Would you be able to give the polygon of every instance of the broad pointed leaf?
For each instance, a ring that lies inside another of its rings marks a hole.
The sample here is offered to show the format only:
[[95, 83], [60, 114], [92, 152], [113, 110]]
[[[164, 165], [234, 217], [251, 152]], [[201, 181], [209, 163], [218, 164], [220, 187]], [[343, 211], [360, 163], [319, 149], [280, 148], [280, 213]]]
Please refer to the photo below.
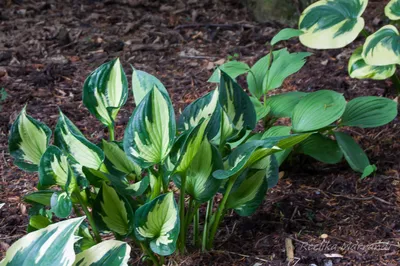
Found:
[[139, 241], [149, 241], [152, 251], [160, 255], [166, 256], [172, 254], [176, 248], [176, 242], [178, 238], [180, 225], [178, 210], [177, 204], [174, 199], [173, 193], [170, 192], [159, 196], [150, 202], [145, 204], [138, 209], [135, 214], [135, 235]]
[[9, 150], [11, 155], [14, 159], [14, 163], [20, 168], [27, 171], [38, 171], [38, 167], [40, 160], [48, 145], [51, 135], [51, 130], [44, 124], [34, 119], [26, 114], [26, 107], [24, 107], [11, 127], [9, 138]]
[[397, 103], [393, 100], [387, 98], [372, 96], [365, 96], [356, 98], [348, 102], [344, 113], [342, 117], [341, 125], [346, 126], [355, 126], [363, 128], [369, 128], [381, 126], [386, 124], [390, 122], [397, 117]]
[[50, 200], [54, 192], [53, 190], [42, 190], [38, 191], [32, 192], [24, 196], [23, 200], [29, 203], [38, 203], [46, 206], [50, 206]]
[[47, 217], [40, 215], [34, 215], [29, 218], [29, 223], [30, 231], [27, 232], [32, 232], [37, 230], [42, 229], [46, 227], [51, 224], [51, 222]]
[[128, 96], [128, 82], [119, 59], [115, 59], [102, 65], [90, 74], [85, 81], [83, 89], [83, 103], [94, 116], [105, 126], [114, 126], [114, 121], [120, 108], [125, 104]]
[[102, 146], [103, 150], [106, 158], [105, 163], [107, 167], [110, 171], [112, 173], [135, 174], [137, 176], [141, 175], [141, 170], [139, 166], [128, 158], [122, 148], [118, 143], [114, 142], [108, 142], [103, 139]]
[[362, 55], [366, 63], [370, 65], [377, 66], [385, 66], [400, 63], [400, 44], [399, 46], [400, 38], [399, 33], [396, 27], [392, 25], [386, 25], [368, 37], [363, 47]]
[[95, 200], [93, 208], [93, 216], [98, 227], [103, 230], [110, 230], [122, 236], [129, 234], [133, 228], [133, 212], [131, 207], [125, 198], [117, 193], [115, 189], [104, 182]]
[[50, 202], [51, 207], [51, 211], [58, 217], [63, 218], [65, 218], [69, 216], [72, 210], [72, 202], [70, 196], [65, 192], [59, 193], [61, 192], [54, 192], [52, 196]]
[[135, 102], [137, 106], [151, 90], [156, 87], [157, 88], [164, 94], [168, 97], [168, 93], [162, 82], [152, 75], [140, 70], [136, 70], [136, 69], [132, 67], [133, 72], [132, 75], [132, 89]]
[[271, 40], [271, 45], [273, 46], [279, 42], [283, 41], [288, 40], [294, 37], [297, 37], [303, 34], [303, 31], [295, 29], [287, 28], [280, 30]]
[[286, 117], [291, 117], [293, 112], [294, 107], [295, 107], [300, 100], [300, 99], [304, 97], [307, 93], [295, 91], [293, 92], [284, 93], [272, 96], [268, 98], [267, 99], [267, 104], [271, 109], [270, 114], [275, 117], [281, 118]]
[[221, 70], [231, 77], [233, 79], [234, 79], [240, 75], [247, 73], [250, 69], [250, 67], [245, 63], [234, 60], [233, 61], [229, 61], [220, 66], [214, 71], [212, 75], [209, 79], [208, 82], [220, 83], [220, 71], [218, 70]]
[[323, 128], [331, 124], [340, 118], [345, 110], [346, 102], [342, 94], [333, 91], [321, 90], [309, 94], [301, 99], [294, 109], [292, 117], [292, 124], [294, 132], [304, 132], [316, 130]]
[[299, 29], [305, 32], [299, 37], [302, 44], [308, 47], [318, 49], [331, 49], [342, 48], [355, 40], [364, 27], [364, 19], [361, 17], [368, 3], [368, 0], [321, 0], [304, 9], [299, 21]]
[[[290, 135], [291, 129], [291, 127], [287, 126], [274, 126], [265, 131], [261, 138], [262, 139], [266, 139], [270, 137], [277, 137], [286, 136]], [[292, 147], [289, 148], [275, 153], [274, 156], [278, 162], [279, 167], [283, 162], [289, 155], [293, 149]]]
[[343, 157], [343, 153], [339, 147], [337, 142], [329, 138], [318, 133], [312, 135], [306, 140], [300, 144], [299, 150], [303, 153], [310, 156], [319, 161], [330, 164], [335, 164], [341, 161]]
[[251, 95], [250, 99], [254, 106], [256, 114], [256, 117], [257, 121], [263, 118], [270, 112], [271, 108], [271, 107], [262, 103], [256, 98], [252, 96]]
[[140, 166], [144, 168], [163, 162], [166, 158], [173, 144], [176, 130], [174, 109], [169, 98], [158, 89], [155, 88], [150, 91], [136, 108], [133, 113], [126, 128], [124, 138], [124, 150], [128, 157], [134, 161]]
[[350, 58], [348, 65], [348, 70], [349, 74], [352, 78], [363, 79], [383, 80], [393, 76], [396, 70], [396, 65], [375, 66], [369, 65], [363, 60], [362, 53], [363, 47], [358, 47], [354, 52]]
[[399, 20], [400, 18], [400, 1], [398, 0], [392, 0], [386, 5], [385, 10], [385, 14], [389, 19], [394, 20]]
[[113, 240], [108, 240], [100, 243], [76, 255], [74, 266], [88, 266], [92, 265], [101, 266], [127, 266], [130, 255], [131, 247], [126, 243], [121, 241]]
[[1, 266], [11, 266], [15, 265], [22, 266], [45, 265], [53, 265], [55, 261], [60, 266], [71, 266], [75, 260], [74, 246], [75, 238], [74, 233], [85, 217], [79, 217], [52, 224], [45, 228], [29, 233], [14, 243], [7, 251], [5, 258], [0, 263]]
[[104, 155], [101, 149], [94, 144], [88, 141], [70, 120], [60, 111], [60, 113], [55, 132], [55, 144], [64, 151], [72, 157], [74, 161], [81, 165], [91, 168], [98, 169], [101, 165], [104, 159]]

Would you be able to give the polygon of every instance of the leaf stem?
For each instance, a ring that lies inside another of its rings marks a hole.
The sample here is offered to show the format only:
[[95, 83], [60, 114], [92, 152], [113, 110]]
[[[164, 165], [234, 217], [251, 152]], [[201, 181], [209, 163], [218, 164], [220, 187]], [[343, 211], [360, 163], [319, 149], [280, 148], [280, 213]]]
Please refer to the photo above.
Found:
[[113, 141], [115, 140], [115, 136], [114, 127], [115, 126], [111, 125], [109, 127], [108, 125], [109, 137], [109, 141]]
[[196, 247], [198, 247], [200, 242], [199, 233], [199, 225], [200, 221], [199, 212], [199, 207], [197, 207], [195, 211], [195, 213], [193, 221], [193, 245]]
[[186, 173], [181, 173], [181, 179], [180, 198], [179, 204], [180, 210], [180, 219], [182, 225], [184, 225], [180, 227], [180, 236], [179, 234], [180, 242], [180, 252], [183, 256], [185, 249], [185, 238], [186, 240], [185, 233], [185, 225], [184, 227], [185, 221], [185, 200], [186, 180]]
[[213, 198], [207, 202], [207, 208], [206, 213], [204, 226], [203, 230], [202, 243], [202, 251], [205, 252], [207, 243], [209, 227], [210, 222], [209, 222], [211, 217], [213, 205]]
[[156, 256], [154, 255], [152, 251], [148, 248], [146, 244], [140, 243], [140, 245], [142, 249], [149, 257], [153, 262], [155, 266], [160, 266], [160, 263]]
[[225, 206], [230, 193], [234, 184], [236, 180], [239, 175], [235, 174], [236, 175], [232, 176], [228, 182], [227, 187], [222, 200], [218, 207], [217, 213], [215, 214], [215, 218], [212, 224], [211, 230], [209, 235], [207, 248], [210, 249], [213, 247], [215, 235], [222, 217], [224, 212], [225, 212]]
[[90, 225], [91, 225], [93, 233], [95, 237], [96, 243], [100, 243], [102, 240], [98, 230], [95, 224], [94, 220], [83, 199], [79, 192], [74, 192], [74, 194], [77, 198], [88, 220]]
[[361, 32], [362, 35], [367, 38], [367, 36], [368, 38], [370, 34], [369, 33], [366, 29], [363, 29]]

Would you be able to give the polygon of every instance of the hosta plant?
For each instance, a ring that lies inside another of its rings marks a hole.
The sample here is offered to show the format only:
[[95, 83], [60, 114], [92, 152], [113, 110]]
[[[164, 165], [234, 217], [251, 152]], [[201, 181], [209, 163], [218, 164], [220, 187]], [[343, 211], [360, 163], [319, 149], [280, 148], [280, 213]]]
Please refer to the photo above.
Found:
[[[73, 122], [60, 110], [53, 136], [50, 128], [27, 114], [25, 107], [12, 125], [9, 138], [9, 149], [16, 165], [25, 171], [38, 172], [39, 178], [37, 190], [25, 196], [25, 200], [32, 205], [27, 236], [12, 246], [1, 264], [11, 265], [20, 260], [22, 255], [35, 265], [47, 260], [56, 261], [61, 265], [89, 265], [93, 261], [99, 261], [96, 265], [124, 265], [126, 257], [121, 255], [129, 252], [129, 247], [119, 241], [125, 241], [142, 249], [148, 259], [154, 264], [162, 264], [165, 256], [172, 254], [178, 246], [182, 254], [185, 250], [189, 228], [193, 221], [193, 235], [194, 245], [206, 249], [212, 248], [218, 227], [226, 212], [231, 209], [243, 216], [252, 214], [262, 202], [268, 189], [276, 185], [278, 178], [278, 161], [275, 155], [307, 139], [313, 132], [260, 136], [255, 139], [248, 138], [249, 134], [255, 127], [258, 120], [254, 106], [250, 98], [234, 79], [221, 70], [217, 71], [218, 87], [186, 107], [177, 119], [167, 90], [157, 78], [140, 70], [132, 69], [132, 90], [136, 107], [127, 125], [122, 139], [115, 138], [114, 128], [118, 113], [127, 100], [128, 83], [120, 61], [116, 59], [101, 66], [89, 75], [85, 82], [83, 90], [83, 102], [90, 112], [109, 130], [109, 140], [102, 140], [96, 144], [87, 139]], [[51, 245], [54, 249], [41, 248], [39, 252], [31, 252], [23, 247], [31, 242], [34, 250]], [[199, 210], [202, 204], [207, 204], [207, 210], [204, 220], [200, 219]], [[214, 204], [213, 199], [218, 192], [223, 196], [219, 204]], [[117, 240], [113, 242], [103, 241], [113, 236]], [[60, 219], [68, 219], [58, 223], [53, 222]], [[74, 254], [71, 245], [78, 254]]]
[[[252, 95], [251, 100], [254, 105], [258, 119], [264, 119], [264, 132], [255, 134], [248, 132], [250, 134], [244, 136], [245, 139], [254, 140], [261, 138], [276, 136], [282, 136], [290, 134], [315, 132], [307, 140], [292, 148], [280, 152], [275, 155], [280, 165], [288, 157], [292, 150], [308, 155], [322, 162], [332, 164], [340, 162], [344, 157], [353, 170], [361, 173], [364, 178], [375, 171], [376, 167], [370, 164], [368, 157], [363, 150], [350, 136], [343, 132], [342, 128], [347, 127], [374, 128], [384, 125], [392, 121], [397, 115], [397, 103], [387, 98], [370, 96], [355, 98], [347, 103], [342, 94], [333, 91], [325, 90], [309, 93], [295, 91], [273, 95], [271, 93], [274, 89], [279, 88], [287, 77], [301, 69], [305, 62], [305, 58], [309, 53], [290, 53], [285, 49], [273, 51], [274, 45], [280, 41], [287, 40], [304, 32], [292, 29], [284, 29], [271, 40], [271, 53], [261, 58], [251, 67], [242, 62], [230, 61], [218, 67], [234, 78], [247, 73], [247, 82], [249, 91]], [[290, 122], [283, 125], [276, 126], [276, 121], [281, 118], [290, 118]], [[210, 79], [211, 82], [218, 82], [217, 76], [219, 72], [217, 70]]]
[[357, 48], [349, 59], [348, 68], [349, 75], [353, 78], [362, 79], [366, 79], [383, 80], [391, 77], [399, 95], [400, 93], [400, 81], [397, 75], [395, 74], [397, 66], [400, 62], [399, 32], [395, 25], [400, 18], [400, 0], [391, 0], [382, 11], [391, 20], [390, 24], [384, 26], [374, 33], [370, 34], [364, 28], [365, 22], [362, 16], [368, 4], [368, 0], [320, 0], [306, 8], [302, 14], [299, 21], [299, 28], [296, 34], [290, 37], [299, 36], [300, 42], [307, 47], [317, 49], [336, 49], [345, 47], [351, 43], [362, 33], [366, 39], [363, 45]]

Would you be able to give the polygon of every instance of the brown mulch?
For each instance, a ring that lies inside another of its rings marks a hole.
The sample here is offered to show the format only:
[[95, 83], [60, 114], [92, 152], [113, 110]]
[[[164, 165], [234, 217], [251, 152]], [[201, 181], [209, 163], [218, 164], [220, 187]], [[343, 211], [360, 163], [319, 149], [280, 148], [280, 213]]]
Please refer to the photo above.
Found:
[[[46, 1], [16, 0], [0, 6], [0, 88], [4, 87], [9, 96], [0, 105], [0, 202], [7, 203], [0, 211], [0, 259], [11, 244], [26, 233], [29, 207], [22, 200], [23, 195], [34, 190], [37, 183], [37, 175], [24, 173], [13, 165], [7, 149], [7, 135], [11, 124], [23, 106], [28, 103], [27, 112], [54, 129], [59, 108], [94, 142], [104, 137], [104, 129], [87, 111], [81, 101], [82, 84], [86, 76], [99, 65], [115, 57], [120, 57], [126, 71], [130, 76], [130, 65], [157, 76], [169, 91], [177, 113], [194, 100], [214, 88], [207, 80], [217, 62], [237, 53], [240, 59], [251, 64], [269, 51], [265, 44], [285, 25], [256, 23], [240, 1], [228, 0], [167, 1], [125, 0]], [[276, 188], [269, 192], [261, 208], [252, 217], [240, 217], [229, 212], [218, 235], [215, 251], [203, 254], [192, 248], [186, 256], [173, 255], [169, 259], [170, 264], [187, 265], [286, 265], [285, 239], [290, 239], [294, 246], [294, 261], [290, 265], [393, 265], [400, 265], [400, 123], [398, 118], [389, 125], [374, 129], [347, 129], [365, 149], [372, 163], [379, 167], [376, 175], [363, 180], [344, 163], [331, 166], [300, 156], [283, 166], [285, 175]], [[343, 93], [347, 100], [363, 95], [395, 97], [390, 81], [364, 81], [350, 79], [347, 74], [347, 61], [353, 49], [363, 43], [361, 38], [345, 49], [322, 51], [310, 50], [313, 54], [303, 69], [286, 81], [281, 91], [331, 89]], [[365, 16], [368, 30], [378, 29], [387, 22], [381, 15], [386, 1], [371, 0]], [[134, 107], [131, 97], [121, 112], [117, 124], [117, 138], [122, 138], [124, 127]], [[284, 43], [290, 51], [307, 51], [296, 39]], [[140, 250], [133, 248], [132, 265], [140, 265]], [[383, 247], [372, 250], [367, 245], [384, 241]]]

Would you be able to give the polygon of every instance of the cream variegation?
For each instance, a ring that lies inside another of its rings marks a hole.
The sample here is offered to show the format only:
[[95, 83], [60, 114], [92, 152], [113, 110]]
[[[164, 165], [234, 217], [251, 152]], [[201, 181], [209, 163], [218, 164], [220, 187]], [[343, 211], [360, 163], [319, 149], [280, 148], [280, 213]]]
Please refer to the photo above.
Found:
[[394, 20], [399, 20], [400, 18], [400, 1], [398, 0], [392, 0], [386, 5], [385, 10], [385, 14], [389, 19]]
[[342, 48], [355, 40], [364, 27], [365, 23], [363, 18], [361, 17], [368, 3], [368, 0], [321, 0], [311, 5], [303, 11], [299, 21], [299, 29], [304, 32], [299, 38], [302, 44], [308, 47], [318, 49], [331, 49]]

